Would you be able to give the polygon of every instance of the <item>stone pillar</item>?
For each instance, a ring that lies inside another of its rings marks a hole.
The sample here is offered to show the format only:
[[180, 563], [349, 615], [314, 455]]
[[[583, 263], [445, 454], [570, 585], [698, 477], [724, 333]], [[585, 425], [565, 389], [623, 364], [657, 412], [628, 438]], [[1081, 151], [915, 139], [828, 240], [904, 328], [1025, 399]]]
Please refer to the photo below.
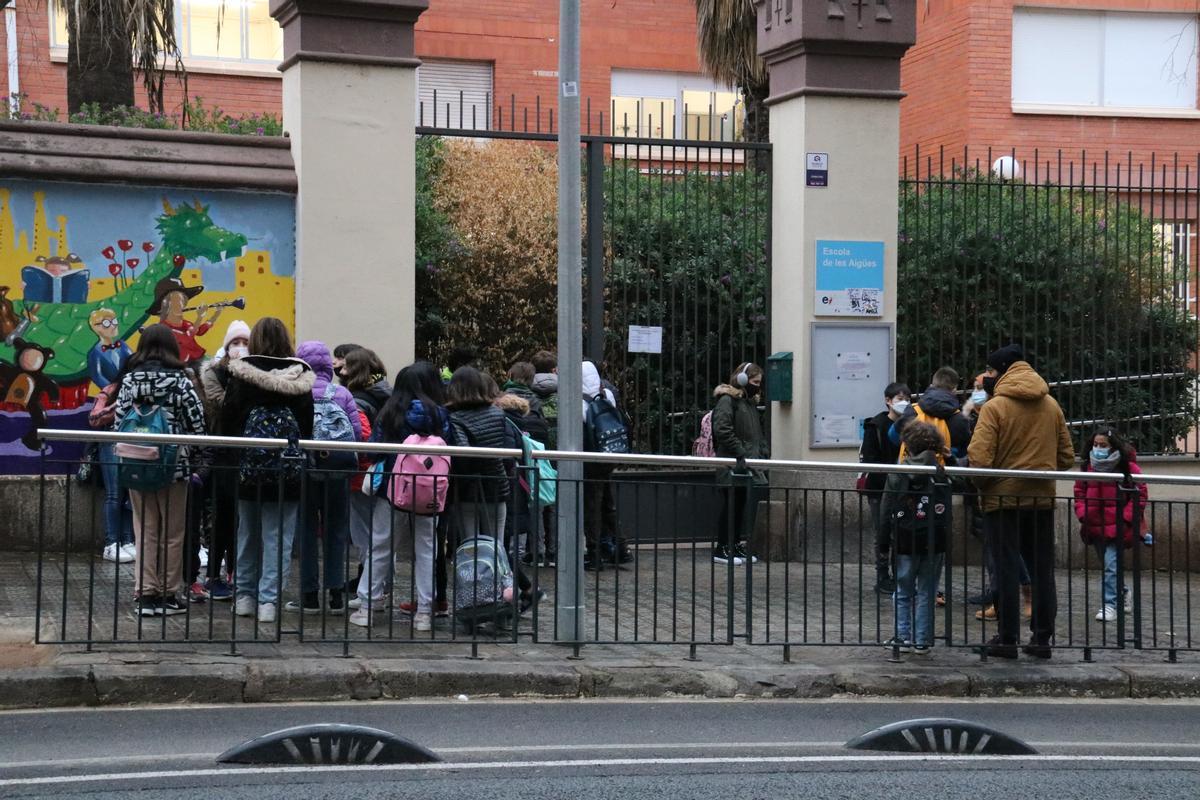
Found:
[[352, 341], [377, 350], [392, 376], [414, 356], [415, 81], [414, 24], [429, 0], [271, 0], [271, 13], [284, 30], [283, 119], [298, 173], [296, 311], [298, 340], [319, 339], [332, 346]]
[[[770, 69], [770, 134], [773, 147], [772, 288], [772, 350], [794, 352], [792, 404], [772, 403], [772, 451], [775, 458], [834, 460], [856, 459], [857, 439], [835, 449], [813, 448], [812, 323], [893, 323], [890, 352], [871, 354], [871, 379], [861, 383], [860, 396], [877, 395], [875, 412], [882, 410], [882, 388], [893, 377], [896, 309], [896, 248], [898, 216], [900, 59], [915, 40], [915, 0], [758, 0], [758, 46]], [[817, 240], [871, 243], [852, 253], [852, 259], [883, 243], [882, 294], [876, 314], [832, 313], [840, 300], [816, 297]], [[825, 163], [809, 164], [806, 155], [820, 153]], [[809, 166], [826, 167], [825, 176]]]

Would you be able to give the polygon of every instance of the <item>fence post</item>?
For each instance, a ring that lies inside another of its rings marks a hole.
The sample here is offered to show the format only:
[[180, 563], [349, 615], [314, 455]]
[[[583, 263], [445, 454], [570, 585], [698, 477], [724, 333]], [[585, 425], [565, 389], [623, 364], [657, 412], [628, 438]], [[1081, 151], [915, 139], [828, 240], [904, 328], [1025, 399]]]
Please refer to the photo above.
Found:
[[588, 291], [587, 314], [587, 351], [589, 359], [598, 365], [604, 362], [605, 329], [604, 325], [604, 145], [602, 141], [592, 139], [586, 142], [586, 184], [587, 198], [586, 213], [587, 281]]

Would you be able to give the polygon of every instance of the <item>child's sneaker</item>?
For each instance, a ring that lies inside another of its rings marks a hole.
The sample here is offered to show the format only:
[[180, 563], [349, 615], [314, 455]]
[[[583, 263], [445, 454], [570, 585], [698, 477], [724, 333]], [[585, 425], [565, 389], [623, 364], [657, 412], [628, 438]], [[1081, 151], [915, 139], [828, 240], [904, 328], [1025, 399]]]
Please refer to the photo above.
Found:
[[248, 617], [254, 616], [256, 612], [256, 600], [250, 596], [244, 595], [237, 597], [235, 604], [235, 613], [237, 616]]
[[215, 601], [227, 601], [232, 598], [233, 593], [232, 588], [223, 579], [217, 578], [206, 581], [205, 588], [210, 598]]
[[918, 644], [913, 646], [912, 651], [915, 655], [929, 655], [931, 651], [931, 646], [924, 644]]
[[902, 653], [912, 653], [914, 649], [911, 641], [894, 637], [882, 643], [886, 649], [898, 649]]
[[432, 617], [430, 613], [416, 613], [413, 617], [414, 630], [418, 632], [428, 632], [432, 630]]
[[210, 595], [204, 585], [197, 580], [188, 588], [187, 593], [189, 602], [194, 604], [205, 602]]
[[161, 602], [162, 613], [165, 615], [176, 615], [186, 613], [187, 609], [185, 605], [173, 594], [165, 596]]

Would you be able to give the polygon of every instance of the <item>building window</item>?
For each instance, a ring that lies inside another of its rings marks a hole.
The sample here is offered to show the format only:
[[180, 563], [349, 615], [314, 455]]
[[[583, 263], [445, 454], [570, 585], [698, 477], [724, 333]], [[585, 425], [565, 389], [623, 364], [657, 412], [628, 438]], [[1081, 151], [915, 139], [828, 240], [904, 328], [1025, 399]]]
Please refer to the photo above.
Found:
[[1013, 15], [1012, 100], [1015, 104], [1068, 106], [1122, 109], [1196, 110], [1197, 104], [1197, 16], [1188, 14], [1081, 11], [1017, 8]]
[[[175, 0], [176, 36], [185, 60], [191, 62], [240, 62], [278, 64], [282, 59], [282, 30], [269, 13], [269, 0]], [[51, 19], [51, 46], [65, 50], [68, 46], [66, 13], [58, 8], [58, 3], [49, 4]]]
[[682, 74], [613, 70], [611, 88], [611, 123], [609, 127], [613, 135], [640, 138], [667, 138], [709, 141], [737, 141], [742, 135], [744, 108], [739, 94], [702, 76]]
[[488, 130], [493, 96], [493, 65], [487, 62], [423, 60], [417, 71], [418, 126], [472, 130]]

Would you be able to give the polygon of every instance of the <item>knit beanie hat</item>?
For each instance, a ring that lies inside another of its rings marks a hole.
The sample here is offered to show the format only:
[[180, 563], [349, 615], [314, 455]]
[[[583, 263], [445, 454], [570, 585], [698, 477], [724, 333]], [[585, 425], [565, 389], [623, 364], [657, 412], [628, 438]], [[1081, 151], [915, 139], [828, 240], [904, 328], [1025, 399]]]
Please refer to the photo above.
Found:
[[1011, 344], [994, 352], [987, 357], [987, 366], [996, 370], [1001, 376], [1016, 362], [1024, 360], [1024, 355], [1021, 347], [1016, 344]]
[[234, 320], [229, 325], [223, 340], [222, 349], [227, 349], [231, 341], [239, 338], [250, 339], [250, 328], [246, 322], [241, 320]]

